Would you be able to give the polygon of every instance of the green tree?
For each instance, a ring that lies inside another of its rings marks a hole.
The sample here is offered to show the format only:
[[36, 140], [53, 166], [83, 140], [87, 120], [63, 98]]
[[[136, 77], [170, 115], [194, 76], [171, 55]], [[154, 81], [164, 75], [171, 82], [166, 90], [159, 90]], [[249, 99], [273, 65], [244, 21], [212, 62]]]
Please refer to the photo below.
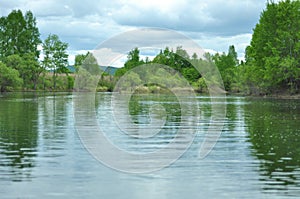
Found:
[[39, 30], [36, 25], [36, 20], [31, 11], [26, 12], [24, 16], [21, 10], [14, 10], [6, 17], [1, 17], [0, 20], [0, 59], [6, 57], [10, 55], [17, 54], [21, 55], [28, 53], [33, 53], [38, 60], [39, 55], [39, 51], [36, 47], [41, 43]]
[[232, 84], [236, 82], [235, 75], [235, 71], [238, 64], [237, 54], [233, 45], [232, 44], [229, 48], [228, 53], [226, 54], [224, 53], [220, 55], [219, 53], [215, 54], [213, 57], [213, 59], [222, 77], [224, 84], [225, 88], [227, 91], [231, 91], [232, 89]]
[[175, 70], [171, 70], [168, 72], [172, 72], [174, 73], [176, 71], [183, 75], [185, 79], [186, 79], [191, 83], [196, 82], [201, 76], [199, 72], [197, 70], [192, 64], [193, 62], [194, 66], [197, 61], [197, 56], [198, 55], [194, 54], [191, 60], [187, 52], [180, 46], [176, 48], [176, 52], [175, 53], [167, 47], [162, 51], [153, 59], [153, 63], [157, 63], [162, 64], [168, 66]]
[[102, 71], [101, 70], [97, 61], [97, 60], [92, 53], [88, 52], [86, 55], [84, 60], [82, 60], [82, 62], [81, 66], [91, 74], [94, 75], [100, 75]]
[[14, 10], [6, 17], [2, 17], [2, 23], [4, 26], [0, 29], [2, 29], [1, 40], [1, 56], [4, 57], [15, 54], [20, 54], [24, 52], [25, 45], [24, 44], [25, 40], [24, 33], [26, 25], [26, 22], [21, 11], [22, 10]]
[[136, 89], [141, 83], [142, 82], [139, 75], [136, 73], [132, 71], [128, 71], [125, 76], [124, 75], [121, 79], [121, 82], [119, 82], [119, 87], [120, 91], [129, 92], [130, 92]]
[[131, 51], [130, 51], [127, 57], [128, 58], [124, 65], [124, 67], [130, 70], [131, 69], [142, 64], [144, 63], [142, 62], [144, 61], [140, 60], [140, 56], [139, 54], [140, 52], [138, 48], [135, 48]]
[[4, 63], [0, 62], [0, 91], [3, 92], [8, 91], [21, 85], [22, 84], [22, 80], [19, 76], [19, 74], [17, 70], [7, 67]]
[[37, 81], [41, 72], [41, 68], [38, 61], [40, 51], [37, 48], [41, 42], [40, 38], [40, 34], [36, 24], [36, 20], [31, 11], [27, 11], [23, 17], [22, 11], [18, 10], [13, 10], [6, 18], [5, 16], [0, 18], [0, 59], [10, 68], [18, 70], [19, 74], [23, 81], [23, 87], [31, 87], [32, 83], [35, 90]]
[[74, 65], [76, 72], [78, 72], [80, 67], [82, 66], [83, 62], [86, 58], [88, 54], [89, 53], [85, 54], [79, 54], [75, 56], [75, 61]]
[[69, 73], [69, 69], [67, 68], [68, 64], [68, 55], [66, 51], [68, 47], [68, 44], [64, 42], [60, 41], [60, 40], [58, 36], [54, 34], [50, 34], [45, 40], [43, 44], [43, 48], [44, 56], [43, 64], [46, 70], [51, 70], [53, 74], [53, 86], [55, 90], [56, 88], [56, 84], [57, 74], [61, 73], [65, 73], [67, 74]]
[[258, 81], [254, 79], [252, 80], [255, 85], [260, 88], [261, 92], [269, 93], [279, 91], [283, 89], [289, 88], [291, 93], [299, 92], [300, 80], [300, 43], [299, 45], [300, 37], [300, 1], [285, 0], [277, 3], [269, 2], [266, 9], [261, 14], [259, 22], [255, 27], [250, 46], [246, 50], [246, 65], [255, 68], [254, 73], [261, 73], [262, 78]]
[[40, 36], [39, 30], [37, 27], [36, 19], [31, 11], [27, 11], [25, 14], [24, 18], [26, 23], [24, 37], [25, 35], [25, 43], [26, 49], [25, 53], [30, 54], [30, 53], [33, 54], [35, 59], [38, 59], [40, 54], [40, 52], [37, 47], [42, 43]]
[[140, 52], [138, 48], [135, 48], [129, 52], [127, 57], [127, 61], [125, 62], [124, 67], [117, 70], [115, 74], [115, 76], [119, 77], [123, 75], [128, 71], [140, 65], [144, 64], [144, 61], [140, 59], [140, 55], [139, 54]]
[[4, 60], [4, 62], [7, 66], [16, 70], [19, 72], [20, 78], [22, 78], [23, 82], [23, 87], [26, 88], [32, 88], [36, 90], [38, 81], [40, 75], [43, 71], [43, 69], [40, 64], [36, 59], [34, 54], [32, 53], [25, 53], [22, 58], [21, 56], [17, 54], [8, 56]]
[[235, 47], [236, 46], [233, 45], [229, 46], [229, 47], [227, 56], [231, 58], [232, 64], [230, 65], [234, 66], [237, 66], [239, 63], [237, 52], [236, 53]]
[[35, 57], [36, 55], [32, 53], [28, 53], [23, 56], [24, 71], [25, 75], [25, 76], [23, 80], [27, 84], [27, 88], [33, 88], [35, 91], [37, 88], [38, 81], [42, 72], [44, 72], [44, 68], [43, 68]]

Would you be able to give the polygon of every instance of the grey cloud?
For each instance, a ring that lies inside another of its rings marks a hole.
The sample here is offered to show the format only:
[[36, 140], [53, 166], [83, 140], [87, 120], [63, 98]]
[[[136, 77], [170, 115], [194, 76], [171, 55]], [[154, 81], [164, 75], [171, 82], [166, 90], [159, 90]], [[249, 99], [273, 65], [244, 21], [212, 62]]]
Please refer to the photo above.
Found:
[[69, 18], [64, 20], [55, 19], [49, 20], [48, 18], [47, 20], [43, 19], [39, 20], [38, 21], [39, 26], [42, 37], [44, 39], [50, 34], [56, 34], [64, 41], [68, 43], [71, 50], [83, 50], [81, 49], [87, 50], [95, 48], [98, 44], [104, 40], [109, 38], [113, 32], [117, 32], [114, 27], [110, 28], [107, 28], [109, 22], [103, 22], [102, 24], [100, 19], [97, 23], [97, 19], [91, 20], [93, 19], [88, 19], [74, 20], [73, 18]]
[[[89, 0], [85, 1], [73, 0], [8, 0], [1, 0], [0, 5], [0, 15], [6, 15], [13, 9], [20, 9], [23, 11], [31, 10], [36, 17], [41, 34], [44, 40], [48, 34], [56, 34], [60, 37], [62, 41], [68, 42], [72, 51], [93, 49], [100, 43], [110, 38], [115, 35], [137, 27], [150, 27], [167, 28], [178, 31], [190, 37], [198, 42], [202, 47], [219, 51], [227, 51], [228, 45], [234, 44], [238, 45], [237, 49], [241, 55], [244, 51], [243, 46], [246, 46], [249, 41], [249, 36], [243, 36], [243, 35], [252, 33], [252, 29], [258, 21], [260, 13], [265, 6], [265, 2], [260, 0], [247, 0], [243, 1], [235, 0], [213, 0], [209, 1], [199, 0], [186, 0], [144, 1], [130, 0], [126, 1], [120, 0], [112, 1], [100, 0]], [[152, 36], [152, 41], [147, 40], [147, 34], [144, 35], [145, 42], [145, 46], [155, 43]], [[160, 37], [166, 40], [171, 39], [161, 33]]]
[[159, 8], [148, 8], [140, 9], [140, 7], [131, 7], [125, 4], [122, 8], [116, 11], [113, 16], [114, 20], [121, 25], [136, 26], [140, 27], [149, 26], [168, 28], [184, 31], [199, 31], [217, 35], [232, 35], [251, 32], [253, 27], [258, 20], [259, 14], [265, 5], [259, 1], [231, 1], [215, 0], [208, 3], [203, 3], [206, 1], [189, 1], [171, 14], [161, 12]]
[[18, 5], [23, 5], [21, 4], [25, 1], [24, 0], [20, 0], [8, 1], [2, 1], [4, 0], [0, 1], [0, 16], [3, 16], [9, 14], [11, 10], [16, 9], [20, 6]]
[[44, 17], [62, 17], [67, 16], [71, 14], [70, 10], [62, 3], [60, 3], [64, 1], [52, 0], [38, 0], [34, 1], [27, 1], [23, 4], [20, 5], [20, 7], [23, 11], [27, 10], [31, 10], [37, 18]]

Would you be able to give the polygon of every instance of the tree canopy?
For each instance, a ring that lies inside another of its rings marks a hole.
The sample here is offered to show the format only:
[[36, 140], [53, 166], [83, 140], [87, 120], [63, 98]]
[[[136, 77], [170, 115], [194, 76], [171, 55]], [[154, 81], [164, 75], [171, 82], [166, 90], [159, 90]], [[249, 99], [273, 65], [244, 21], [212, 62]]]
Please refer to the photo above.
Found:
[[[40, 38], [39, 30], [37, 26], [36, 19], [31, 11], [27, 11], [23, 16], [22, 10], [14, 10], [6, 16], [2, 16], [0, 19], [0, 61], [5, 65], [2, 65], [2, 72], [7, 72], [11, 78], [13, 74], [18, 74], [22, 81], [16, 81], [21, 83], [21, 85], [17, 84], [24, 90], [29, 90], [33, 89], [35, 90], [39, 87], [38, 85], [41, 78], [41, 74], [44, 74], [43, 78], [44, 90], [45, 88], [45, 75], [47, 71], [53, 71], [53, 76], [54, 90], [56, 86], [56, 73], [66, 73], [70, 72], [67, 68], [68, 64], [68, 55], [66, 51], [68, 44], [59, 40], [58, 36], [54, 34], [50, 34], [43, 44]], [[11, 81], [4, 81], [3, 79], [5, 75], [3, 73], [1, 84], [2, 88], [1, 91], [10, 90], [4, 88], [14, 88], [15, 84]], [[41, 62], [39, 46], [43, 46], [44, 56], [44, 60]], [[73, 81], [68, 77], [69, 83]], [[17, 73], [13, 72], [17, 70]], [[12, 85], [7, 85], [9, 83]]]
[[33, 53], [36, 59], [38, 59], [40, 53], [37, 47], [41, 43], [39, 31], [37, 27], [36, 20], [31, 11], [27, 11], [24, 16], [21, 10], [14, 10], [6, 17], [1, 17], [0, 20], [0, 58], [6, 57], [10, 55], [18, 54], [22, 56], [27, 53]]
[[298, 91], [300, 84], [300, 11], [300, 1], [285, 0], [278, 3], [270, 2], [268, 3], [266, 9], [261, 14], [259, 22], [254, 29], [254, 30], [250, 46], [247, 47], [246, 52], [247, 78], [249, 82], [262, 92], [271, 93], [278, 90], [289, 88], [291, 93], [299, 92]]
[[69, 73], [69, 69], [67, 68], [68, 64], [68, 55], [66, 51], [68, 47], [67, 43], [61, 41], [58, 36], [54, 34], [50, 34], [45, 40], [43, 44], [44, 57], [43, 64], [46, 70], [52, 70], [53, 74], [53, 82], [54, 90], [56, 87], [56, 78], [58, 73]]
[[20, 86], [22, 84], [22, 80], [19, 76], [19, 74], [17, 70], [7, 67], [5, 64], [0, 62], [0, 91], [2, 92], [11, 90], [15, 88], [16, 87]]

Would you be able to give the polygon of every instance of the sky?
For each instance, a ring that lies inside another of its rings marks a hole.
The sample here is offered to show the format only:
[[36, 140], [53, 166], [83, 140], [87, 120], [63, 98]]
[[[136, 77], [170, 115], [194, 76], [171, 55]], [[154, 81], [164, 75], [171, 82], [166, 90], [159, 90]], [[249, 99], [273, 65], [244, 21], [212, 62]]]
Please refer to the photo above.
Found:
[[[251, 39], [254, 27], [259, 20], [260, 14], [266, 6], [266, 0], [168, 0], [87, 0], [83, 1], [75, 0], [0, 0], [0, 16], [6, 16], [14, 9], [19, 9], [24, 12], [29, 10], [32, 11], [37, 20], [37, 24], [43, 40], [50, 34], [57, 34], [61, 40], [69, 44], [68, 52], [70, 65], [74, 63], [74, 58], [76, 54], [85, 53], [94, 49], [103, 42], [115, 36], [137, 28], [146, 28], [151, 27], [168, 29], [179, 32], [191, 39], [208, 52], [227, 52], [229, 45], [235, 45], [236, 50], [240, 59], [243, 59], [246, 46], [250, 44]], [[125, 58], [120, 58], [120, 60], [115, 62], [116, 66], [120, 67]]]

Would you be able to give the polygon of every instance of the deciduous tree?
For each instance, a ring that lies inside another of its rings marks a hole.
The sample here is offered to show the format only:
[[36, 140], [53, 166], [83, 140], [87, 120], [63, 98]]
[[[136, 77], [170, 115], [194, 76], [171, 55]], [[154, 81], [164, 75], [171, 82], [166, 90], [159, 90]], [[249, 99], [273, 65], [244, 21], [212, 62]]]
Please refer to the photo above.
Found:
[[9, 91], [9, 90], [19, 86], [22, 84], [22, 80], [19, 76], [19, 75], [18, 71], [12, 68], [7, 67], [4, 63], [0, 62], [0, 91], [2, 92]]
[[252, 84], [257, 85], [263, 91], [269, 93], [284, 89], [289, 88], [292, 93], [299, 92], [300, 80], [300, 0], [295, 1], [285, 0], [277, 3], [269, 2], [266, 9], [261, 14], [259, 22], [255, 27], [250, 46], [246, 50], [246, 65], [256, 68], [254, 70], [250, 70], [256, 73], [261, 73], [263, 77], [259, 80], [252, 80]]
[[52, 71], [53, 75], [53, 86], [55, 90], [56, 88], [56, 82], [57, 74], [62, 73], [69, 73], [69, 69], [67, 68], [68, 64], [68, 55], [66, 51], [68, 47], [67, 43], [61, 41], [58, 36], [54, 34], [50, 34], [45, 40], [43, 44], [43, 48], [44, 56], [43, 64], [46, 70], [48, 70]]

